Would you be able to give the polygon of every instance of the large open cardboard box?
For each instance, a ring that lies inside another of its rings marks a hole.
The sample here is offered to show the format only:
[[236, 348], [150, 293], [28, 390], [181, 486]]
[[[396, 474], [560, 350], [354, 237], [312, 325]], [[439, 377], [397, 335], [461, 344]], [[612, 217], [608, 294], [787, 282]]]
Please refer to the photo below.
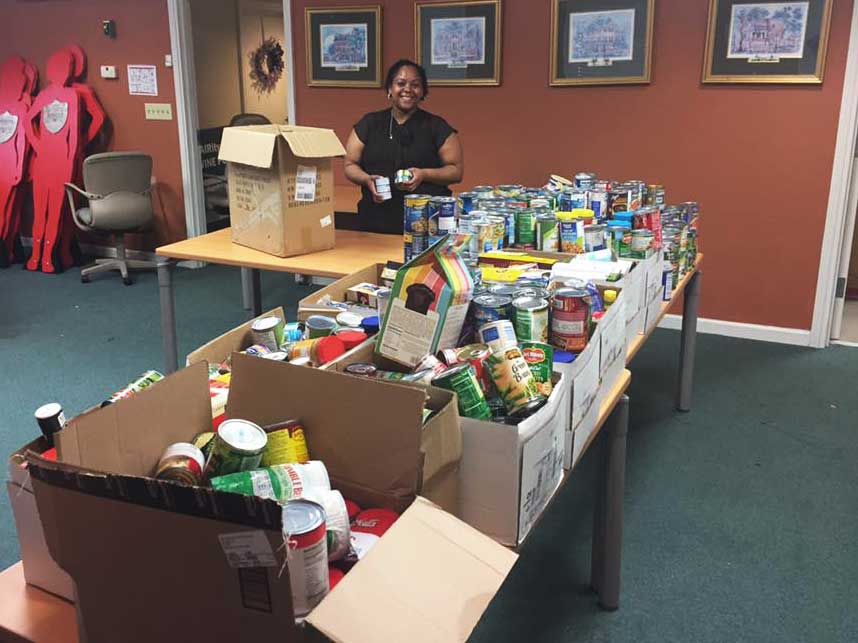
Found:
[[226, 332], [193, 351], [186, 358], [186, 365], [189, 366], [202, 361], [217, 365], [222, 362], [234, 352], [243, 351], [254, 343], [251, 328], [252, 324], [258, 319], [274, 316], [286, 322], [285, 312], [282, 307], [277, 307], [256, 317], [233, 329]]
[[[335, 309], [319, 304], [320, 300], [327, 296], [334, 302], [345, 302], [347, 289], [362, 283], [371, 283], [377, 285], [384, 283], [383, 274], [387, 265], [383, 263], [376, 263], [339, 279], [304, 298], [299, 301], [297, 316], [299, 321], [305, 321], [310, 315], [322, 315], [334, 317], [339, 313], [339, 309]], [[395, 269], [392, 276], [395, 280]]]
[[224, 128], [219, 153], [219, 160], [227, 162], [230, 215], [233, 242], [275, 255], [285, 257], [334, 248], [334, 187], [332, 158], [344, 156], [345, 150], [334, 132], [329, 129], [284, 125], [260, 125]]
[[[220, 642], [279, 640], [291, 643], [304, 640], [294, 621], [289, 576], [284, 554], [280, 506], [273, 501], [154, 480], [148, 476], [166, 444], [187, 439], [211, 421], [204, 363], [181, 370], [136, 396], [74, 418], [56, 438], [62, 464], [28, 455], [35, 493], [50, 553], [75, 581], [81, 642], [96, 643], [206, 640]], [[235, 354], [229, 414], [265, 424], [296, 415], [304, 420], [311, 456], [326, 463], [334, 487], [363, 506], [405, 510], [400, 519], [306, 619], [313, 627], [333, 641], [465, 641], [514, 563], [517, 556], [418, 495], [424, 458], [418, 420], [425, 394], [416, 388], [379, 383]], [[244, 534], [248, 544], [241, 557], [227, 557], [219, 536]]]

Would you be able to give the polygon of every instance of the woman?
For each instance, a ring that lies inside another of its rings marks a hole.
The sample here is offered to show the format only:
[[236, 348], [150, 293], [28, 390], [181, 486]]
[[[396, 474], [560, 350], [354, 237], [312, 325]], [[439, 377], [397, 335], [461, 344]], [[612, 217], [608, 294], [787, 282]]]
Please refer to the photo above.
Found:
[[[420, 109], [419, 105], [426, 98], [429, 90], [425, 70], [414, 62], [400, 59], [390, 67], [386, 77], [385, 86], [391, 108], [366, 114], [352, 129], [346, 147], [345, 174], [350, 181], [362, 187], [362, 198], [357, 207], [363, 229], [374, 232], [402, 234], [403, 228], [403, 203], [405, 194], [416, 193], [447, 197], [451, 192], [447, 186], [462, 180], [464, 166], [462, 148], [456, 131], [442, 118]], [[375, 179], [386, 176], [390, 181], [392, 197], [384, 202], [376, 190]], [[401, 169], [408, 169], [413, 174], [411, 181], [403, 185], [394, 186], [394, 174]]]

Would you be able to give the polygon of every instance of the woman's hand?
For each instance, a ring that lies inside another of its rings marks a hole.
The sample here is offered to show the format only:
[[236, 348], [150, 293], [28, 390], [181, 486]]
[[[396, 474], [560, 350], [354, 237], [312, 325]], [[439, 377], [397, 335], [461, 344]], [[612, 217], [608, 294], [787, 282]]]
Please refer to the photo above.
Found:
[[416, 190], [418, 186], [426, 180], [426, 171], [422, 169], [412, 167], [407, 169], [412, 173], [412, 180], [406, 183], [400, 184], [400, 188], [404, 191], [408, 192], [412, 192]]
[[381, 203], [385, 201], [379, 194], [376, 187], [375, 180], [382, 177], [379, 175], [368, 175], [365, 185], [371, 193], [374, 203]]

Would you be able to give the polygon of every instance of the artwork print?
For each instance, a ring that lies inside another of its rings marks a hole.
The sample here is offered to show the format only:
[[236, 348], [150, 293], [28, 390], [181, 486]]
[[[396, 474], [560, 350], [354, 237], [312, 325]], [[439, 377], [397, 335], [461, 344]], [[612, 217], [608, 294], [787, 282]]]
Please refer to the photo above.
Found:
[[569, 30], [568, 63], [584, 63], [598, 61], [610, 64], [615, 61], [631, 61], [634, 57], [635, 8], [629, 9], [575, 13], [569, 13]]
[[462, 18], [437, 18], [431, 20], [431, 65], [444, 65], [455, 68], [473, 65], [485, 64], [486, 56], [486, 17], [466, 17]]
[[781, 59], [803, 59], [805, 39], [808, 24], [809, 2], [767, 2], [748, 4], [733, 4], [731, 13], [730, 32], [727, 59], [743, 59], [749, 62], [776, 62]]
[[354, 24], [324, 24], [320, 26], [321, 68], [334, 68], [338, 70], [349, 69], [355, 70], [367, 67], [369, 63], [369, 59], [367, 43], [368, 37], [368, 26], [364, 23]]

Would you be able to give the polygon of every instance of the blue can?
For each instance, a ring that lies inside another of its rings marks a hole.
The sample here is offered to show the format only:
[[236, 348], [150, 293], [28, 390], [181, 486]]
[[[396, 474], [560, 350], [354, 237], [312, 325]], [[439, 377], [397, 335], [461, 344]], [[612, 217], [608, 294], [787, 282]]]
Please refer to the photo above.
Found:
[[509, 319], [510, 311], [512, 304], [512, 297], [504, 295], [485, 294], [476, 296], [472, 301], [471, 308], [475, 325], [478, 327], [484, 324], [505, 319]]
[[408, 194], [404, 198], [404, 232], [424, 236], [429, 234], [429, 209], [430, 197], [425, 195]]
[[[430, 201], [430, 234], [436, 234], [440, 235], [454, 233], [456, 226], [456, 200], [452, 197], [433, 197]], [[433, 231], [432, 218], [434, 217], [435, 221], [435, 231]]]
[[472, 192], [463, 192], [458, 194], [458, 208], [461, 213], [469, 213], [474, 209], [474, 202], [477, 195]]
[[593, 210], [596, 219], [603, 220], [608, 217], [608, 194], [603, 191], [590, 191], [588, 200], [589, 204], [589, 209]]
[[571, 189], [560, 193], [558, 201], [559, 209], [561, 211], [569, 212], [576, 209], [583, 209], [587, 207], [587, 194], [585, 190]]

